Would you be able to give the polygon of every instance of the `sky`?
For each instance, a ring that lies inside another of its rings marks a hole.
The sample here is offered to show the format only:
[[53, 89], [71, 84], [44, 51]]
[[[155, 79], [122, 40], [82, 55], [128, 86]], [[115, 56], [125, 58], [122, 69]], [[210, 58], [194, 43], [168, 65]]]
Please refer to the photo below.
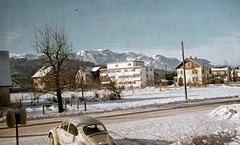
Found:
[[108, 49], [118, 53], [129, 52], [141, 53], [150, 56], [159, 54], [168, 57], [173, 57], [182, 60], [182, 50], [181, 41], [184, 45], [184, 54], [186, 58], [190, 56], [207, 59], [213, 64], [219, 64], [240, 65], [240, 0], [150, 0], [72, 0], [68, 1], [64, 0], [0, 0], [0, 50], [6, 50], [12, 53], [27, 53], [34, 54], [36, 53], [31, 43], [34, 39], [34, 35], [36, 28], [41, 30], [46, 23], [63, 25], [67, 33], [74, 52], [78, 52], [87, 49], [95, 50], [104, 49]]

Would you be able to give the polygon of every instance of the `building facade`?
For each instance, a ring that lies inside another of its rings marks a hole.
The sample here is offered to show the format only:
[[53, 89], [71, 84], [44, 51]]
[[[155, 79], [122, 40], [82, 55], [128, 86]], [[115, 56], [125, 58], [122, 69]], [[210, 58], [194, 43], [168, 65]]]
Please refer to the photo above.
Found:
[[9, 52], [7, 51], [0, 51], [0, 105], [9, 105], [11, 103], [10, 96], [10, 88], [12, 85], [11, 77], [10, 66]]
[[234, 82], [238, 81], [239, 83], [240, 79], [240, 67], [235, 67], [234, 69], [233, 67], [232, 74], [232, 81]]
[[52, 67], [43, 67], [37, 71], [32, 77], [35, 89], [40, 90], [50, 90], [48, 89], [52, 87], [52, 83], [51, 83], [53, 79], [53, 75], [50, 75], [52, 70]]
[[177, 77], [175, 77], [174, 82], [176, 86], [180, 86], [184, 85], [184, 69], [183, 64], [186, 64], [185, 65], [186, 81], [186, 85], [193, 86], [204, 85], [208, 84], [212, 76], [211, 75], [211, 68], [212, 66], [208, 60], [204, 59], [199, 59], [195, 57], [196, 58], [189, 57], [191, 58], [186, 58], [184, 61], [184, 63], [182, 62], [178, 65], [175, 68], [177, 72]]
[[108, 63], [106, 69], [100, 69], [100, 79], [103, 85], [104, 84], [108, 84], [110, 81], [115, 82], [116, 82], [117, 85], [121, 85], [125, 87], [126, 88], [141, 88], [154, 85], [154, 70], [152, 66], [145, 66], [143, 61], [126, 61], [122, 62], [118, 62]]
[[213, 80], [214, 78], [215, 83], [223, 83], [230, 82], [232, 79], [232, 70], [230, 66], [216, 66], [211, 69]]

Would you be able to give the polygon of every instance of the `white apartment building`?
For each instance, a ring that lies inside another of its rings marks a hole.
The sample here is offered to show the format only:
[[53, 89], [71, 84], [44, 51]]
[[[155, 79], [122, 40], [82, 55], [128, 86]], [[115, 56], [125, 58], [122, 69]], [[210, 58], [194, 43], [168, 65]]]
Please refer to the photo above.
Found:
[[111, 81], [116, 82], [117, 85], [122, 85], [126, 87], [124, 88], [132, 88], [130, 87], [137, 88], [143, 88], [147, 86], [151, 86], [154, 85], [154, 70], [152, 66], [145, 66], [143, 61], [123, 61], [125, 62], [120, 62], [108, 63], [106, 69], [100, 69], [100, 79], [102, 83], [102, 84], [106, 84]]

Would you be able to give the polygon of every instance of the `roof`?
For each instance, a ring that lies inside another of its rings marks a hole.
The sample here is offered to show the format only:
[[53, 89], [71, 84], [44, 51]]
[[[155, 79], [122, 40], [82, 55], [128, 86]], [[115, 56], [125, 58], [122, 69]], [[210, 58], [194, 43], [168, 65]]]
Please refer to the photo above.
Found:
[[112, 83], [109, 81], [105, 81], [107, 82], [101, 82], [102, 85], [104, 85], [107, 84], [105, 85]]
[[101, 68], [99, 67], [93, 67], [92, 70], [92, 72], [95, 72], [99, 70]]
[[52, 67], [51, 66], [47, 67], [45, 66], [43, 67], [35, 73], [32, 77], [33, 78], [37, 78], [46, 76], [52, 69]]
[[[209, 63], [211, 62], [205, 59], [192, 58], [190, 57], [191, 58], [186, 58], [185, 61], [189, 60], [190, 61], [194, 62], [203, 67], [212, 68], [213, 66]], [[175, 68], [176, 69], [181, 66], [182, 66], [182, 63], [184, 62], [180, 62]]]
[[144, 63], [144, 61], [140, 60], [132, 60], [130, 61], [122, 61], [110, 62], [106, 64], [109, 64], [122, 63], [135, 62], [139, 62]]
[[222, 67], [214, 67], [213, 66], [212, 71], [218, 71], [222, 70], [225, 71], [231, 69], [229, 66], [224, 66]]
[[82, 126], [84, 126], [94, 124], [103, 124], [102, 122], [93, 117], [89, 116], [74, 116], [76, 117], [67, 118], [66, 121], [69, 122], [70, 122], [77, 127]]
[[209, 64], [211, 62], [205, 59], [191, 58], [188, 59], [194, 62], [195, 62], [201, 66], [206, 67], [212, 68], [211, 67], [213, 66]]

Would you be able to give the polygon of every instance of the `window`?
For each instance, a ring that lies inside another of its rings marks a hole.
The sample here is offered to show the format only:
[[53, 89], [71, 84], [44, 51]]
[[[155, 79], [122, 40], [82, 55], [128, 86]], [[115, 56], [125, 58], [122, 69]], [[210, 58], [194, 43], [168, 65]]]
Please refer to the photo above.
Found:
[[68, 128], [68, 123], [67, 122], [63, 122], [61, 126], [61, 129], [65, 130], [66, 132]]
[[140, 74], [134, 74], [134, 78], [140, 77]]
[[69, 127], [69, 133], [76, 136], [78, 135], [78, 131], [76, 127], [72, 124], [70, 124]]
[[179, 73], [181, 76], [183, 73], [183, 71], [180, 70]]
[[90, 125], [83, 127], [83, 129], [85, 134], [88, 135], [99, 133], [104, 132], [106, 131], [104, 127], [102, 125], [96, 124], [92, 124], [94, 125]]
[[128, 63], [128, 66], [131, 66], [131, 63]]
[[115, 67], [118, 67], [118, 64], [116, 64]]
[[198, 70], [194, 69], [192, 70], [192, 74], [198, 74]]
[[225, 72], [224, 71], [220, 71], [220, 75], [225, 75]]

